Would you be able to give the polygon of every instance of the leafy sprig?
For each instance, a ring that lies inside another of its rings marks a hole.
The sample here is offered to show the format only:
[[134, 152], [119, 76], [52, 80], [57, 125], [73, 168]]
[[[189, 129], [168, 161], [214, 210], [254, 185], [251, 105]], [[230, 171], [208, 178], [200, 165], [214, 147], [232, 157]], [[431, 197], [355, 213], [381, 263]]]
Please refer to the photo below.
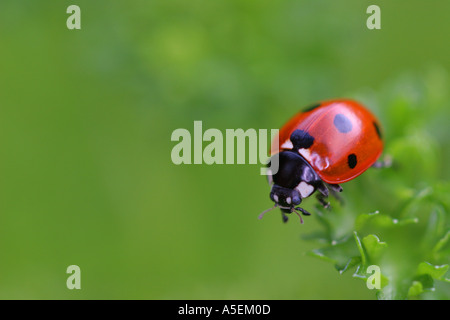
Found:
[[[448, 91], [436, 91], [434, 87], [447, 88], [442, 82], [448, 83], [446, 74], [440, 69], [432, 69], [423, 77], [404, 77], [386, 86], [378, 96], [361, 95], [361, 100], [376, 106], [385, 126], [386, 140], [386, 153], [393, 157], [394, 161], [392, 168], [368, 171], [355, 181], [344, 185], [344, 205], [332, 201], [332, 210], [316, 207], [316, 216], [322, 228], [304, 237], [317, 242], [321, 246], [309, 252], [310, 255], [332, 263], [340, 274], [353, 270], [353, 276], [370, 283], [372, 273], [370, 266], [376, 266], [380, 272], [380, 285], [375, 291], [377, 299], [397, 299], [450, 298], [450, 185], [444, 176], [449, 170], [444, 167], [448, 165], [450, 142], [441, 138], [439, 125], [444, 117], [449, 120]], [[440, 290], [436, 291], [438, 282]]]

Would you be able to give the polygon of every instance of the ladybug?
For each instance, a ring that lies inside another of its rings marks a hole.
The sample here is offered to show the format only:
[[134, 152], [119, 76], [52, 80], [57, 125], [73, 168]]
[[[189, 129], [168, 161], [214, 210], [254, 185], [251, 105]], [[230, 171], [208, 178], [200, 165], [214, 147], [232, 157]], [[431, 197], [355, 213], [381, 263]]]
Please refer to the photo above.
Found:
[[[347, 99], [334, 99], [320, 102], [298, 113], [287, 122], [279, 131], [272, 144], [270, 161], [267, 176], [271, 187], [270, 198], [276, 205], [259, 215], [260, 220], [265, 213], [277, 207], [281, 209], [283, 222], [288, 222], [287, 214], [295, 212], [303, 223], [302, 215], [310, 215], [310, 213], [299, 206], [303, 200], [318, 191], [317, 198], [324, 207], [328, 208], [329, 204], [326, 200], [330, 193], [339, 199], [338, 193], [342, 191], [340, 184], [351, 180], [362, 174], [370, 167], [379, 167], [383, 166], [382, 162], [377, 162], [383, 150], [383, 144], [380, 124], [376, 117], [360, 103]], [[272, 161], [278, 161], [278, 171], [274, 174], [270, 169]]]

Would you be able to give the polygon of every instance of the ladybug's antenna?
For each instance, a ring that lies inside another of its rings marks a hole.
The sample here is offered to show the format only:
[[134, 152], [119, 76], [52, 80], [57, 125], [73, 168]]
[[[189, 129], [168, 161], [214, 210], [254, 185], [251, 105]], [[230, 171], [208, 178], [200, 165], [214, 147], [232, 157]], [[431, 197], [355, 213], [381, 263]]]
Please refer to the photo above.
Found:
[[294, 211], [298, 216], [300, 219], [300, 223], [303, 224], [304, 222], [302, 218], [300, 213], [294, 209]]
[[258, 217], [258, 219], [262, 219], [265, 213], [266, 213], [276, 208], [277, 206], [277, 205], [276, 203], [273, 207], [266, 210], [261, 213]]

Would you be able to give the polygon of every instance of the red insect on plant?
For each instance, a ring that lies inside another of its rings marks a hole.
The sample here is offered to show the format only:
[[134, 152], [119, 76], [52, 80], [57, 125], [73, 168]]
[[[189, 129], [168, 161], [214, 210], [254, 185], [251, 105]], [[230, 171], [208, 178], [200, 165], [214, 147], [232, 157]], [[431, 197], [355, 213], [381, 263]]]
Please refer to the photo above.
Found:
[[340, 184], [352, 180], [373, 166], [380, 167], [386, 163], [377, 162], [383, 150], [383, 144], [379, 121], [371, 112], [358, 102], [346, 99], [335, 99], [321, 102], [295, 115], [280, 129], [278, 137], [278, 144], [273, 143], [271, 153], [271, 161], [279, 161], [278, 172], [272, 174], [269, 168], [268, 177], [271, 186], [270, 199], [275, 202], [275, 206], [263, 212], [259, 217], [261, 219], [265, 213], [277, 207], [281, 209], [283, 221], [289, 220], [286, 215], [295, 212], [303, 223], [302, 215], [310, 215], [310, 213], [299, 206], [304, 199], [319, 191], [317, 198], [323, 206], [328, 208], [329, 204], [326, 200], [330, 193], [337, 197], [338, 193], [342, 191]]

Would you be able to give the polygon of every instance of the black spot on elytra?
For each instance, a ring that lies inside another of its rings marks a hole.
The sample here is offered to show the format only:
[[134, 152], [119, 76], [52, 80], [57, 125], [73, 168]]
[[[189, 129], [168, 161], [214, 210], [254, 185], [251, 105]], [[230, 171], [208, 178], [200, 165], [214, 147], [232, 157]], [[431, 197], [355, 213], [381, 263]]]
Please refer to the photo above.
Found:
[[374, 121], [373, 124], [375, 128], [377, 134], [380, 140], [382, 139], [382, 136], [380, 128], [376, 121]]
[[347, 133], [351, 131], [353, 126], [352, 127], [352, 123], [348, 117], [343, 114], [337, 114], [334, 119], [333, 123], [339, 132], [343, 133]]
[[304, 109], [303, 112], [308, 112], [313, 110], [321, 106], [321, 103], [316, 103], [318, 104], [314, 104]]
[[351, 169], [355, 168], [355, 167], [357, 164], [357, 158], [355, 154], [351, 154], [349, 155], [348, 156], [348, 165]]
[[307, 149], [308, 148], [312, 145], [314, 141], [314, 137], [313, 137], [308, 133], [305, 131], [298, 129], [291, 134], [290, 139], [294, 147], [294, 149], [299, 149], [303, 148]]

